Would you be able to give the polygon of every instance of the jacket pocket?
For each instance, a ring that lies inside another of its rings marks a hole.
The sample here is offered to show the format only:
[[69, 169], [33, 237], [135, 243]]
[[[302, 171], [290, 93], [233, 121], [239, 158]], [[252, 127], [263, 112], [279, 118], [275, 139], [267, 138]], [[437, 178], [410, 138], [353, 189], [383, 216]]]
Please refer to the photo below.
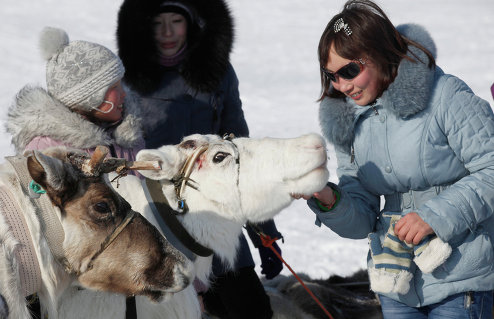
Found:
[[428, 276], [432, 276], [436, 279], [443, 280], [446, 282], [459, 281], [481, 275], [490, 271], [494, 262], [494, 251], [491, 239], [487, 233], [479, 231], [466, 236], [462, 242], [455, 245], [456, 241], [450, 242], [453, 250], [450, 257], [446, 260], [444, 264], [436, 269], [432, 274], [424, 274], [424, 277]]

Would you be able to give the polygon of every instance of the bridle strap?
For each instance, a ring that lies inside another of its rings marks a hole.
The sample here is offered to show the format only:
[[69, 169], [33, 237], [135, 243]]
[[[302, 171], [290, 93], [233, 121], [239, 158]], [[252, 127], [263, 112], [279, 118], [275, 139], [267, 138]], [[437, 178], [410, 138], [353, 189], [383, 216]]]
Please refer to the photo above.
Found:
[[29, 195], [29, 184], [32, 179], [27, 168], [27, 158], [22, 156], [10, 156], [5, 158], [13, 167], [17, 175], [21, 187], [26, 197], [28, 197], [35, 208], [35, 211], [41, 225], [41, 230], [55, 259], [63, 265], [66, 264], [65, 256], [65, 252], [63, 248], [63, 243], [65, 236], [63, 227], [58, 217], [54, 206], [51, 202], [48, 196], [41, 196], [38, 198], [34, 198]]
[[[133, 219], [136, 215], [136, 212], [130, 210], [120, 224], [115, 228], [111, 234], [109, 234], [101, 244], [99, 250], [93, 254], [86, 268], [86, 271], [92, 269], [94, 260], [105, 250], [109, 247], [109, 246], [118, 236], [124, 229]], [[82, 273], [78, 273], [79, 276]]]
[[137, 315], [136, 302], [135, 296], [130, 296], [126, 298], [126, 319], [137, 319]]
[[22, 291], [24, 297], [28, 296], [39, 291], [42, 284], [41, 272], [33, 242], [24, 214], [12, 192], [3, 184], [0, 188], [0, 207], [4, 217], [14, 238], [20, 243], [16, 246], [14, 253], [17, 258], [18, 276], [21, 285]]
[[213, 254], [214, 251], [202, 245], [191, 236], [176, 216], [177, 212], [172, 209], [163, 193], [160, 182], [146, 178], [142, 183], [144, 190], [152, 211], [155, 216], [162, 231], [165, 235], [168, 241], [174, 245], [179, 250], [186, 255], [189, 259], [194, 260], [195, 258], [194, 254], [203, 257], [207, 257]]

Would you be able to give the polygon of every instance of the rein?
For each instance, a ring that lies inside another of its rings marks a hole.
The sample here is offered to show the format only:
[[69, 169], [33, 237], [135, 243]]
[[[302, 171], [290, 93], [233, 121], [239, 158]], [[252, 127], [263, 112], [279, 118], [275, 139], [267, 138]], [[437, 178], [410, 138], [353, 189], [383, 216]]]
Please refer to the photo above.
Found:
[[333, 317], [311, 290], [307, 287], [303, 281], [287, 263], [278, 252], [272, 245], [279, 238], [272, 238], [268, 235], [264, 233], [256, 226], [251, 224], [251, 226], [254, 230], [260, 237], [263, 246], [270, 248], [273, 252], [283, 263], [290, 270], [294, 276], [314, 300], [321, 309], [326, 315], [329, 319], [334, 319]]

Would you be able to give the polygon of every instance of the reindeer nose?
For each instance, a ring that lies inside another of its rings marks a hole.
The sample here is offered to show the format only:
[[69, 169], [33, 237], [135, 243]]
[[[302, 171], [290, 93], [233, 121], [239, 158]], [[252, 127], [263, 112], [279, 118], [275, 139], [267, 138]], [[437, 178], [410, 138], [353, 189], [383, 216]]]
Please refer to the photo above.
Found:
[[193, 263], [189, 259], [185, 258], [185, 261], [176, 263], [174, 270], [174, 274], [177, 279], [174, 286], [169, 292], [177, 292], [182, 290], [186, 288], [192, 281], [195, 276], [195, 271]]

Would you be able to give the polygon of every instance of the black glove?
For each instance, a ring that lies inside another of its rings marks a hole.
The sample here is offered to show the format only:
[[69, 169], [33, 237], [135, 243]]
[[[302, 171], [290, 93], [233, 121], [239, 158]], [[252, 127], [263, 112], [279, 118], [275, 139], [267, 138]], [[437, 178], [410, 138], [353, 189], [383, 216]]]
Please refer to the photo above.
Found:
[[[283, 264], [282, 262], [269, 247], [261, 246], [258, 247], [261, 260], [261, 274], [265, 275], [266, 279], [271, 279], [275, 277], [280, 273], [283, 268]], [[277, 243], [273, 241], [272, 247], [281, 255], [281, 250]]]

